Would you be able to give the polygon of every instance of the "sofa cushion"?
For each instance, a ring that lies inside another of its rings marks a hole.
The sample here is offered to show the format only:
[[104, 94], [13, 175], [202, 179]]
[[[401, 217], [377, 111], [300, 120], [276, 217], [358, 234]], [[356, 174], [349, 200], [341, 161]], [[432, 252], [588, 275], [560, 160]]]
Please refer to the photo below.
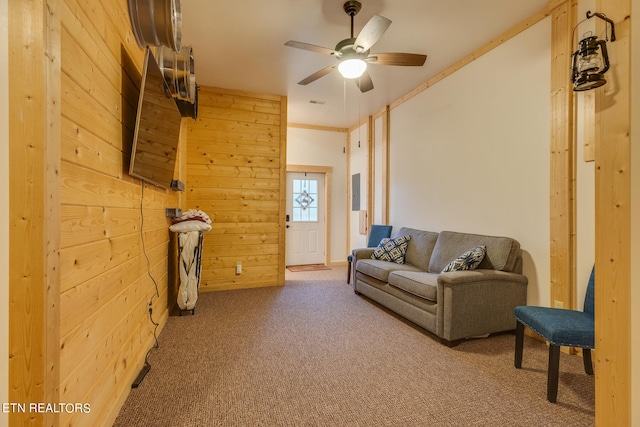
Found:
[[483, 260], [477, 267], [479, 269], [490, 269], [502, 271], [513, 272], [517, 264], [520, 257], [520, 245], [516, 240], [506, 237], [499, 237], [447, 231], [442, 231], [439, 235], [432, 253], [429, 265], [429, 271], [436, 272], [442, 271], [450, 261], [471, 248], [482, 245], [486, 246], [486, 254]]
[[442, 271], [443, 273], [447, 272], [467, 270], [472, 270], [476, 268], [481, 262], [484, 258], [486, 254], [486, 246], [479, 246], [469, 250], [459, 256], [455, 259], [448, 263], [446, 267]]
[[398, 264], [405, 264], [405, 255], [409, 241], [411, 240], [411, 236], [401, 236], [396, 238], [383, 238], [373, 252], [371, 258], [374, 259], [397, 263]]
[[399, 236], [410, 235], [412, 238], [408, 245], [405, 257], [405, 262], [417, 267], [424, 271], [428, 271], [429, 267], [429, 261], [435, 244], [438, 237], [438, 233], [414, 229], [406, 227], [403, 227], [393, 232], [392, 237]]
[[438, 274], [433, 273], [410, 271], [392, 271], [388, 277], [388, 283], [392, 286], [419, 297], [435, 302], [437, 301], [437, 282]]
[[387, 282], [388, 280], [389, 273], [395, 271], [421, 271], [416, 267], [406, 264], [399, 264], [380, 260], [368, 259], [362, 259], [357, 261], [356, 270], [361, 273], [365, 274], [383, 282]]

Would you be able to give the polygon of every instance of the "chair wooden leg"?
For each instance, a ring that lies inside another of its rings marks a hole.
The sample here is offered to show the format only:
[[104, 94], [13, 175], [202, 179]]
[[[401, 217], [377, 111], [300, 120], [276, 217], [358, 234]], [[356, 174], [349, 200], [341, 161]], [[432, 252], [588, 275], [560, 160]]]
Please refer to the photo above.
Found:
[[594, 374], [591, 356], [591, 350], [589, 349], [583, 349], [583, 360], [585, 372], [589, 375], [593, 375]]
[[350, 284], [351, 273], [351, 269], [352, 263], [350, 260], [348, 263], [348, 271], [347, 284]]
[[515, 353], [514, 366], [520, 370], [522, 363], [523, 350], [524, 332], [524, 326], [521, 322], [517, 322], [516, 327], [516, 336]]
[[559, 366], [560, 350], [560, 346], [550, 345], [549, 348], [548, 378], [547, 389], [547, 395], [548, 401], [552, 403], [556, 403], [558, 386]]

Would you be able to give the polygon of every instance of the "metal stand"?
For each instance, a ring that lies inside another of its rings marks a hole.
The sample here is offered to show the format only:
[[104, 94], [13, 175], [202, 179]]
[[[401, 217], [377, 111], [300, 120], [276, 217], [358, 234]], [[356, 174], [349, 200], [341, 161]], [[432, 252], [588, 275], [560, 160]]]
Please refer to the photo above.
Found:
[[[200, 230], [199, 234], [197, 247], [195, 249], [194, 255], [193, 262], [197, 263], [196, 266], [197, 290], [197, 295], [199, 295], [199, 290], [201, 273], [202, 263], [201, 259], [204, 233]], [[183, 267], [182, 254], [183, 248], [180, 242], [180, 235], [185, 233], [178, 233], [178, 268], [179, 272]], [[195, 306], [191, 309], [181, 309], [178, 305], [178, 309], [181, 317], [183, 314], [183, 312], [191, 312], [191, 316], [195, 314]], [[187, 266], [185, 264], [184, 268], [188, 270], [190, 269], [191, 265]]]

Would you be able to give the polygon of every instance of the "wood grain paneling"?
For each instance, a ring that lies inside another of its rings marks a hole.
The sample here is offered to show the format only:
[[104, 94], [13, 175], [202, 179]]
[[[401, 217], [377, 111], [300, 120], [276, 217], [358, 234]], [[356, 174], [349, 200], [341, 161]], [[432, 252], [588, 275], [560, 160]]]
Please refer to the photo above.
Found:
[[[199, 118], [188, 125], [187, 171], [187, 207], [205, 211], [212, 219], [213, 230], [205, 235], [201, 281], [201, 290], [217, 290], [279, 285], [284, 285], [284, 208], [286, 161], [286, 133], [286, 98], [231, 90], [203, 87], [199, 95]], [[236, 275], [236, 262], [243, 263], [242, 275]]]
[[[178, 154], [182, 172], [188, 169], [186, 196], [147, 186], [126, 175], [143, 53], [131, 34], [126, 0], [9, 0], [10, 80], [21, 84], [10, 85], [10, 172], [10, 400], [16, 402], [46, 402], [73, 401], [91, 403], [92, 414], [50, 414], [40, 420], [37, 414], [10, 414], [11, 425], [111, 425], [153, 341], [146, 308], [148, 299], [154, 300], [154, 317], [163, 325], [167, 317], [167, 243], [165, 206], [204, 207], [214, 220], [214, 230], [204, 238], [203, 289], [229, 289], [282, 284], [284, 275], [284, 187], [286, 131], [286, 97], [217, 89], [202, 88], [201, 119], [182, 128], [194, 138], [187, 154], [185, 143]], [[629, 83], [629, 0], [600, 0], [597, 7], [615, 19], [619, 40], [608, 47], [615, 62], [611, 80], [597, 99], [598, 125], [596, 134], [597, 240], [597, 282], [606, 284], [597, 295], [597, 310], [596, 413], [598, 424], [629, 425], [629, 253]], [[398, 101], [391, 109], [502, 41], [502, 37]], [[508, 34], [507, 38], [541, 19], [561, 2], [557, 0]], [[141, 237], [151, 264], [150, 271], [159, 284], [158, 297], [148, 275]], [[236, 261], [243, 261], [244, 274], [235, 276]]]
[[[142, 183], [127, 174], [132, 141], [143, 56], [144, 51], [137, 46], [131, 33], [126, 0], [104, 1], [64, 0], [61, 4], [61, 87], [60, 136], [61, 141], [59, 178], [60, 296], [59, 340], [60, 400], [91, 403], [91, 414], [60, 414], [60, 423], [76, 425], [110, 425], [117, 415], [153, 341], [153, 328], [147, 312], [147, 302], [152, 299], [154, 319], [163, 325], [168, 315], [168, 220], [164, 214], [164, 208], [179, 206], [177, 193]], [[187, 147], [183, 142], [178, 149], [184, 151]]]
[[[607, 74], [607, 84], [595, 90], [596, 131], [595, 162], [595, 277], [596, 284], [595, 301], [596, 319], [595, 323], [596, 426], [631, 426], [631, 371], [631, 342], [638, 337], [631, 336], [631, 288], [638, 283], [631, 283], [631, 123], [630, 119], [631, 103], [631, 0], [596, 0], [597, 11], [604, 13], [615, 22], [616, 42], [606, 43], [612, 67]], [[638, 405], [637, 396], [634, 407]]]
[[367, 200], [366, 233], [368, 236], [368, 230], [370, 230], [373, 223], [374, 215], [374, 185], [375, 181], [374, 174], [375, 167], [374, 158], [374, 131], [375, 133], [373, 116], [368, 116], [367, 125], [367, 151], [368, 149], [367, 158], [368, 162], [367, 169]]
[[338, 132], [347, 133], [349, 128], [345, 128], [326, 126], [314, 125], [297, 123], [288, 123], [287, 126], [289, 128], [295, 128], [315, 130], [325, 131], [332, 132]]
[[[20, 83], [9, 87], [9, 153], [10, 159], [9, 206], [9, 320], [9, 401], [19, 403], [59, 401], [59, 267], [59, 222], [60, 118], [60, 31], [59, 4], [57, 0], [41, 1], [10, 0], [8, 4], [8, 21], [9, 80]], [[10, 425], [58, 425], [58, 415], [15, 411], [9, 414]]]
[[575, 243], [575, 156], [576, 150], [574, 136], [574, 98], [569, 72], [571, 64], [571, 37], [575, 22], [575, 0], [564, 2], [552, 11], [551, 78], [551, 108], [550, 203], [550, 305], [553, 307], [557, 300], [565, 308], [575, 309], [575, 260], [576, 256]]
[[389, 201], [389, 183], [390, 179], [389, 175], [390, 173], [389, 168], [390, 158], [389, 154], [390, 150], [389, 142], [390, 128], [390, 109], [388, 104], [381, 115], [382, 119], [382, 171], [381, 169], [382, 177], [382, 213], [381, 224], [389, 224], [389, 214], [390, 210]]

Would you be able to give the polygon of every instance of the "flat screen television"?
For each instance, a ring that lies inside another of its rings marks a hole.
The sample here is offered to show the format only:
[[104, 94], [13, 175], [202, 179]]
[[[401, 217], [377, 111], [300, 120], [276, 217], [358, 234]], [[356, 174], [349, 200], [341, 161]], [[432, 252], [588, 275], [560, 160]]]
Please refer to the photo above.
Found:
[[179, 141], [182, 116], [174, 99], [171, 95], [162, 73], [154, 57], [147, 47], [145, 54], [136, 119], [129, 171], [130, 175], [164, 188], [170, 188], [173, 179]]

